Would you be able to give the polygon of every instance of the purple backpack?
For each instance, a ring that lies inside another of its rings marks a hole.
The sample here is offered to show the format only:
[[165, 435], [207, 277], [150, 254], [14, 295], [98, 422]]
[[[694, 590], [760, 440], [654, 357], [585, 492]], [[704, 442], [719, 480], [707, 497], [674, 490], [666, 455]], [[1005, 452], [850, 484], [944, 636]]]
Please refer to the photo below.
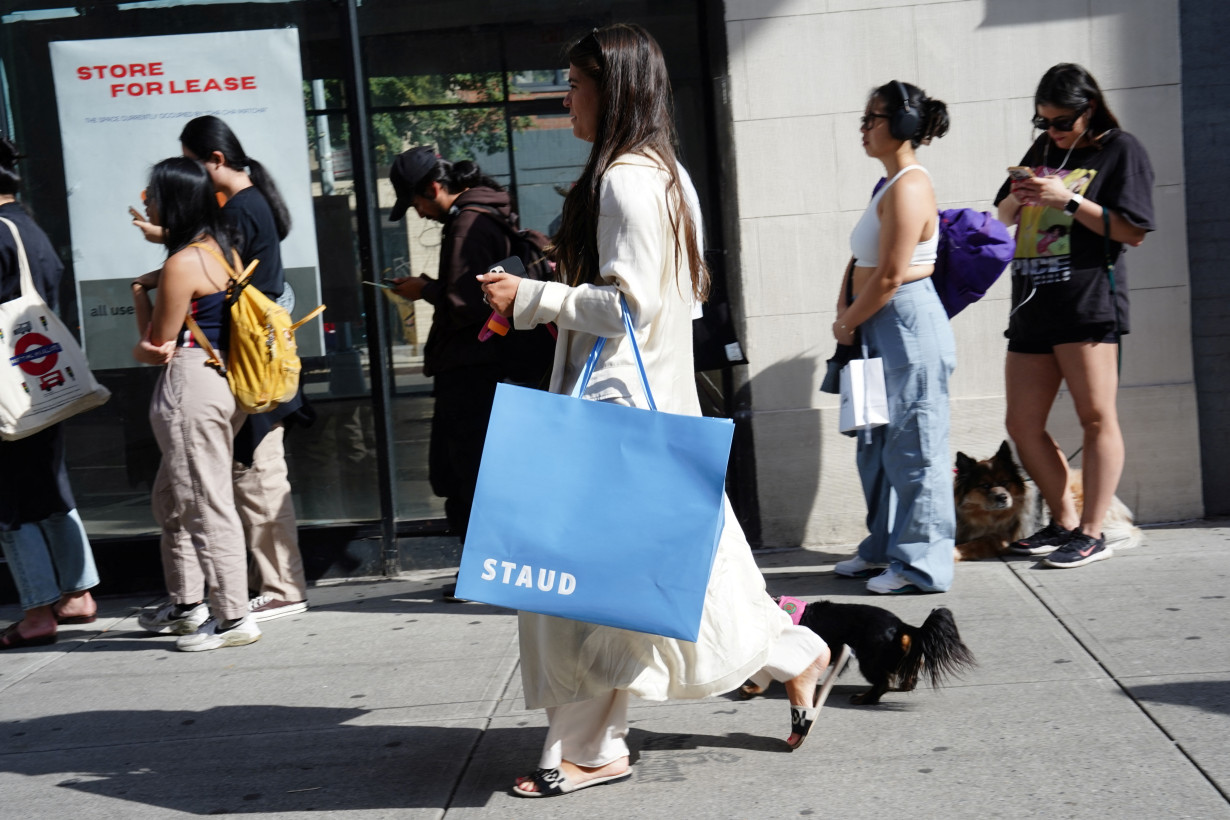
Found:
[[988, 213], [968, 208], [939, 211], [940, 234], [936, 265], [932, 277], [933, 283], [950, 319], [966, 307], [982, 298], [999, 277], [1014, 256], [1015, 245], [1005, 225]]
[[[1014, 257], [1015, 243], [1004, 224], [987, 213], [968, 208], [939, 211], [939, 239], [936, 264], [932, 277], [933, 284], [950, 319], [972, 303], [978, 301], [995, 282]], [[873, 189], [873, 196], [887, 181], [882, 177]]]

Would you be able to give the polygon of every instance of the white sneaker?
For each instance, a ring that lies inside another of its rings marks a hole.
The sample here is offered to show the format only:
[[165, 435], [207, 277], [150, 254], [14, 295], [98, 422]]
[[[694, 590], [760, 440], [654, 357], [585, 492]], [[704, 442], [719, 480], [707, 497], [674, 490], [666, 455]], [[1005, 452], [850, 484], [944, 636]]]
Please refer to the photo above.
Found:
[[309, 608], [306, 601], [293, 602], [275, 598], [271, 596], [262, 594], [249, 600], [249, 610], [258, 622], [270, 620], [290, 615], [304, 612]]
[[897, 571], [893, 569], [885, 569], [882, 573], [870, 579], [866, 585], [868, 591], [879, 594], [896, 594], [921, 592], [920, 588]]
[[210, 618], [196, 631], [177, 640], [176, 648], [181, 651], [206, 651], [224, 647], [247, 645], [259, 640], [262, 634], [253, 616], [249, 613], [234, 627], [223, 632], [217, 632], [218, 627], [221, 622], [218, 618]]
[[204, 602], [185, 613], [177, 613], [177, 604], [170, 602], [155, 610], [143, 610], [138, 617], [138, 624], [144, 629], [159, 634], [169, 634], [186, 635], [199, 629], [209, 618], [209, 608]]
[[837, 563], [834, 568], [835, 574], [847, 577], [866, 577], [876, 571], [887, 567], [887, 563], [871, 563], [856, 555], [855, 557]]

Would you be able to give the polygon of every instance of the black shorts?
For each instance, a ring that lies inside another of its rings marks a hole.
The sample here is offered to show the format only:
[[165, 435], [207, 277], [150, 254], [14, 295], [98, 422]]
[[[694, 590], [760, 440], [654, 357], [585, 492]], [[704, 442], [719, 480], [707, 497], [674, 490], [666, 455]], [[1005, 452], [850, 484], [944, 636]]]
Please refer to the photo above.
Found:
[[1045, 336], [1016, 338], [1009, 335], [1008, 352], [1028, 354], [1052, 354], [1054, 345], [1074, 343], [1118, 343], [1119, 335], [1114, 322], [1099, 322], [1095, 323], [1073, 325], [1060, 332], [1053, 332]]

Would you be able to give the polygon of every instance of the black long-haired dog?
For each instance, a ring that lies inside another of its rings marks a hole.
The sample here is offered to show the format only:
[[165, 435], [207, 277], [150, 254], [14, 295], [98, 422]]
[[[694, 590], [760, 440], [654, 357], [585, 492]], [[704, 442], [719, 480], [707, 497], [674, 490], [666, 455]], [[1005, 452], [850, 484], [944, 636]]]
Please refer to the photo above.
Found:
[[913, 691], [921, 674], [928, 677], [932, 688], [937, 688], [949, 677], [977, 664], [972, 654], [962, 641], [951, 612], [945, 607], [934, 608], [921, 627], [911, 626], [886, 609], [862, 604], [836, 604], [826, 600], [806, 605], [799, 624], [811, 629], [825, 641], [835, 658], [843, 644], [849, 646], [857, 657], [860, 673], [873, 685], [870, 690], [850, 697], [853, 704], [875, 705], [886, 691]]

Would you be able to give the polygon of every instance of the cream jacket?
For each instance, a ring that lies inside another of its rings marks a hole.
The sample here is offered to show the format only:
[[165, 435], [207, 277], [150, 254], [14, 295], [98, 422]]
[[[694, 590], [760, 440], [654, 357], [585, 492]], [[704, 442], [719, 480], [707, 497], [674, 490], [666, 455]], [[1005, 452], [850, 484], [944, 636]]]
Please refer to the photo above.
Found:
[[[638, 154], [618, 156], [601, 181], [598, 232], [600, 284], [576, 286], [522, 279], [514, 304], [513, 321], [518, 329], [554, 321], [559, 329], [551, 391], [571, 392], [597, 337], [608, 339], [584, 396], [590, 399], [647, 407], [621, 317], [619, 295], [626, 297], [651, 388], [659, 411], [700, 416], [691, 354], [693, 301], [686, 259], [676, 263], [666, 195], [667, 176], [657, 160]], [[523, 685], [528, 708], [547, 707], [593, 698], [615, 689], [626, 689], [644, 699], [697, 698], [732, 690], [763, 666], [770, 646], [790, 621], [772, 601], [740, 527], [727, 500], [725, 525], [708, 588], [699, 639], [694, 643], [524, 612], [519, 620]], [[699, 230], [700, 216], [694, 188], [680, 167], [686, 197]]]

